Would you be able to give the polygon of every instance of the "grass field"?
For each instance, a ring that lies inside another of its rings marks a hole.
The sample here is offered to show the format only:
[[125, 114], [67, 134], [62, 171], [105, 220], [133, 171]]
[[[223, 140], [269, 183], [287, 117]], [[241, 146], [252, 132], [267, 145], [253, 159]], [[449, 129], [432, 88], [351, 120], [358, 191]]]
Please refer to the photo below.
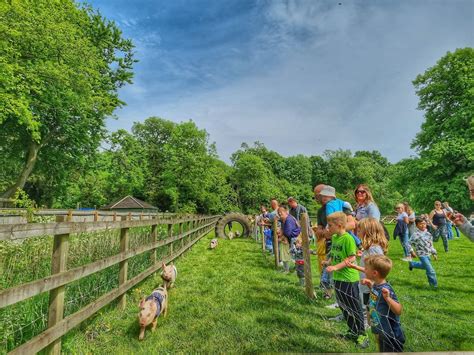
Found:
[[[116, 354], [170, 352], [261, 352], [289, 351], [298, 352], [350, 352], [361, 351], [350, 342], [337, 338], [336, 334], [346, 331], [345, 324], [328, 321], [339, 311], [324, 308], [330, 301], [321, 300], [311, 301], [306, 298], [302, 288], [298, 286], [295, 273], [285, 275], [273, 269], [273, 259], [268, 255], [263, 255], [258, 244], [248, 239], [220, 240], [218, 249], [212, 251], [207, 248], [212, 235], [208, 235], [176, 263], [179, 273], [176, 287], [170, 291], [170, 309], [167, 318], [159, 318], [157, 331], [153, 334], [148, 330], [144, 341], [138, 341], [137, 305], [141, 297], [149, 294], [160, 282], [159, 276], [151, 277], [129, 293], [128, 306], [122, 313], [111, 306], [66, 336], [63, 341], [63, 350], [72, 353], [112, 353]], [[394, 261], [394, 269], [388, 277], [405, 309], [401, 318], [407, 338], [405, 351], [431, 351], [474, 350], [473, 320], [474, 272], [474, 244], [463, 238], [451, 242], [451, 251], [445, 254], [440, 241], [437, 245], [440, 260], [434, 263], [439, 283], [439, 290], [430, 290], [423, 270], [409, 271], [405, 262], [400, 261], [402, 253], [399, 241], [391, 241], [389, 255]], [[377, 351], [372, 337], [370, 348], [364, 351]], [[318, 278], [318, 271], [314, 268], [315, 285]]]

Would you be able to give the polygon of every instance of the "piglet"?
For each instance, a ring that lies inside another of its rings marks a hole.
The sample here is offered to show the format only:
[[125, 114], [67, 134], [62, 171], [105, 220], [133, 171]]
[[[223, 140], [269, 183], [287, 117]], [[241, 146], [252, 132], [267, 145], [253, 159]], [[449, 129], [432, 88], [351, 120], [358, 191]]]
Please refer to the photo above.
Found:
[[228, 238], [231, 239], [233, 239], [235, 235], [234, 232], [230, 231], [228, 234]]
[[240, 231], [236, 231], [235, 234], [236, 237], [240, 237], [241, 233]]
[[139, 326], [140, 326], [139, 340], [143, 340], [145, 335], [145, 330], [148, 325], [152, 324], [152, 332], [155, 331], [157, 324], [157, 319], [162, 312], [165, 318], [167, 316], [168, 306], [168, 293], [166, 287], [161, 286], [154, 290], [151, 295], [147, 297], [142, 299], [139, 304], [140, 311], [138, 315]]
[[161, 278], [163, 279], [164, 285], [167, 289], [173, 287], [177, 277], [177, 270], [175, 266], [171, 262], [168, 266], [164, 263], [162, 263], [162, 267]]
[[210, 243], [210, 249], [215, 249], [218, 245], [218, 240], [216, 239], [212, 239]]

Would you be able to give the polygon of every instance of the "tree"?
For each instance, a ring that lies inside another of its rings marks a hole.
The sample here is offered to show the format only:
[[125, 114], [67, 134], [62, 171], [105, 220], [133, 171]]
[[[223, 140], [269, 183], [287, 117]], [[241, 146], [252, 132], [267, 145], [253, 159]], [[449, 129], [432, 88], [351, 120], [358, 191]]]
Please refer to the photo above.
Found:
[[449, 52], [438, 61], [436, 65], [427, 70], [413, 81], [419, 100], [418, 108], [425, 111], [425, 119], [420, 131], [412, 143], [412, 148], [417, 148], [419, 152], [429, 151], [433, 146], [441, 141], [447, 141], [454, 138], [461, 138], [468, 142], [474, 142], [474, 48], [469, 48], [458, 49], [453, 53]]
[[0, 49], [0, 153], [2, 165], [8, 166], [8, 174], [0, 175], [2, 179], [3, 197], [9, 197], [19, 188], [23, 187], [33, 172], [41, 173], [54, 179], [55, 174], [62, 175], [71, 170], [78, 160], [94, 154], [105, 133], [105, 118], [124, 103], [118, 99], [117, 89], [131, 82], [133, 58], [131, 41], [123, 39], [120, 31], [113, 22], [108, 21], [90, 7], [80, 6], [72, 0], [57, 1], [49, 0], [24, 0], [20, 1], [1, 2], [0, 7]]
[[423, 210], [431, 210], [434, 199], [448, 200], [454, 208], [467, 211], [470, 203], [467, 198], [465, 183], [463, 177], [474, 172], [474, 49], [470, 48], [458, 49], [453, 53], [448, 52], [437, 64], [418, 76], [413, 82], [416, 92], [420, 99], [418, 108], [425, 111], [425, 120], [411, 146], [419, 151], [419, 158], [405, 161], [400, 166], [399, 173], [406, 179], [402, 182], [398, 182], [399, 188], [404, 187], [418, 207]]

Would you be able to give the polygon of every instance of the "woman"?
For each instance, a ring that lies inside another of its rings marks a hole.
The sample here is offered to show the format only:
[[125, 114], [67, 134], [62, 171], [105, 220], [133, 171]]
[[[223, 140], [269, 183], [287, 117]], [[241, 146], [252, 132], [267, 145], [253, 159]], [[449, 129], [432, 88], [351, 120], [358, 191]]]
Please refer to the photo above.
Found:
[[446, 252], [448, 252], [448, 240], [447, 221], [447, 217], [445, 212], [440, 201], [435, 201], [434, 206], [435, 208], [431, 212], [429, 216], [432, 222], [435, 227], [435, 232], [433, 236], [433, 239], [435, 242], [439, 240], [439, 237], [441, 237], [443, 241], [443, 245]]
[[415, 231], [415, 218], [416, 218], [414, 210], [411, 207], [408, 203], [409, 202], [405, 202], [403, 203], [406, 214], [407, 212], [408, 218], [408, 229], [409, 237], [410, 239], [412, 235]]
[[403, 261], [411, 261], [410, 247], [409, 240], [408, 226], [409, 220], [408, 215], [405, 211], [405, 206], [401, 203], [397, 204], [395, 208], [398, 214], [396, 219], [397, 221], [394, 231], [394, 240], [398, 235], [404, 252], [404, 258], [400, 259]]
[[380, 211], [373, 199], [371, 192], [368, 186], [364, 184], [359, 184], [355, 190], [354, 193], [356, 204], [355, 212], [357, 221], [361, 220], [361, 219], [369, 217], [374, 218], [379, 221], [380, 219]]

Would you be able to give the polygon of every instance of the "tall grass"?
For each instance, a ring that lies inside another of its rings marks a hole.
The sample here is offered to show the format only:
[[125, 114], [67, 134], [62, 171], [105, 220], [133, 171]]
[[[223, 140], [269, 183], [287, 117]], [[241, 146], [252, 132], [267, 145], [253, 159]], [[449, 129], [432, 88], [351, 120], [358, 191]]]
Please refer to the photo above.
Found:
[[[51, 258], [53, 239], [52, 235], [27, 239], [22, 242], [0, 242], [0, 290], [8, 288], [49, 276], [51, 269]], [[47, 329], [48, 293], [43, 293], [36, 296], [0, 310], [0, 354], [9, 351]], [[119, 230], [70, 235], [67, 268], [72, 269], [119, 253]], [[75, 313], [86, 305], [118, 286], [119, 266], [115, 265], [104, 270], [66, 285], [65, 316]], [[137, 275], [150, 266], [152, 261], [151, 252], [147, 252], [129, 259], [129, 278]], [[150, 227], [129, 229], [129, 248], [134, 249], [141, 245], [151, 243]], [[158, 238], [166, 238], [166, 226], [158, 226], [157, 231]], [[159, 257], [168, 253], [168, 247], [161, 247], [158, 252]]]

